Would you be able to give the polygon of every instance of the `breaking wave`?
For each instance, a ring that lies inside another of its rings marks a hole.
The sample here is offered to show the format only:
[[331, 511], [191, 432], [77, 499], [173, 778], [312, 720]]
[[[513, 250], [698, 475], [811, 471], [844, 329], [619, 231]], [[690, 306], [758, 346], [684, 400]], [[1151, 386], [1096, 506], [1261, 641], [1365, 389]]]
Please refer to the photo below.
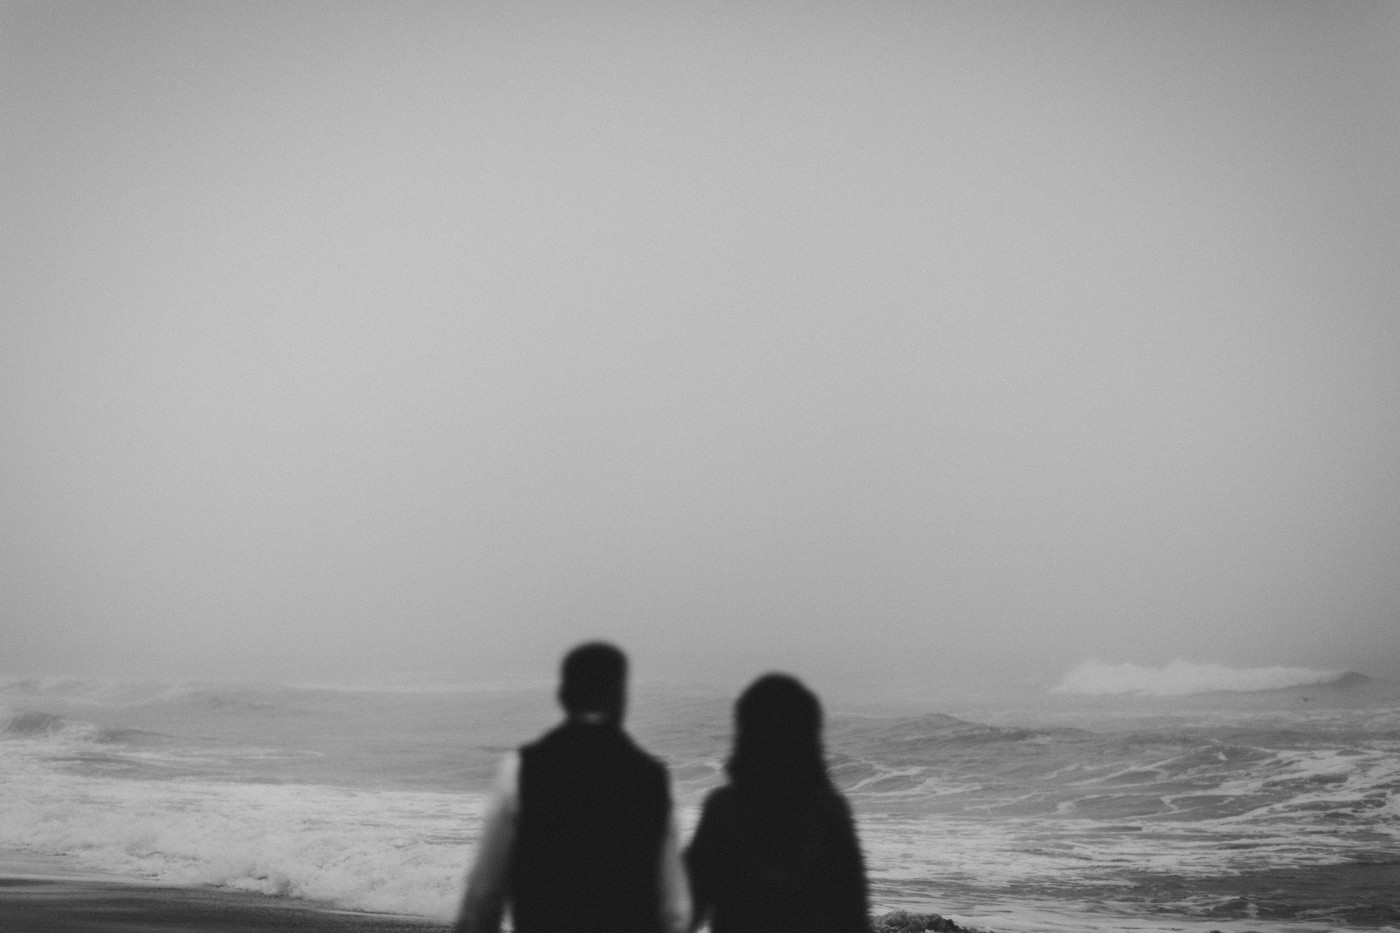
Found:
[[1144, 667], [1133, 663], [1107, 664], [1091, 658], [1068, 673], [1051, 691], [1056, 693], [1086, 695], [1130, 695], [1160, 697], [1179, 696], [1220, 691], [1255, 692], [1335, 682], [1347, 676], [1347, 672], [1283, 667], [1234, 668], [1215, 663], [1197, 664], [1178, 659], [1160, 668]]
[[22, 736], [49, 735], [63, 731], [68, 724], [67, 720], [60, 716], [43, 712], [35, 712], [25, 711], [11, 717], [4, 729], [4, 734]]
[[[1305, 916], [1311, 929], [1337, 929], [1361, 915], [1369, 926], [1400, 923], [1393, 896], [1400, 849], [1400, 692], [1383, 683], [1349, 693], [1366, 678], [1318, 671], [1273, 673], [1181, 664], [1157, 670], [1089, 662], [1065, 681], [1102, 692], [1162, 691], [1162, 680], [1203, 689], [1265, 688], [1334, 678], [1313, 695], [1335, 692], [1366, 704], [1276, 703], [1260, 718], [1254, 702], [1202, 703], [1210, 712], [1157, 722], [1136, 699], [1060, 704], [1030, 725], [1011, 712], [994, 724], [917, 708], [917, 713], [835, 712], [824, 733], [832, 775], [858, 816], [874, 904], [884, 909], [934, 904], [1000, 931], [1168, 930], [1203, 925], [1277, 932]], [[306, 688], [0, 680], [0, 839], [11, 852], [58, 857], [75, 869], [108, 871], [174, 884], [206, 884], [324, 902], [343, 908], [451, 919], [502, 752], [553, 721], [548, 692], [363, 692]], [[722, 779], [730, 699], [660, 694], [636, 705], [637, 737], [672, 767], [682, 839], [691, 837], [703, 794]], [[1269, 892], [1269, 924], [1248, 913], [1255, 905], [1216, 883], [1248, 873]]]
[[480, 811], [480, 798], [470, 795], [385, 791], [374, 793], [320, 785], [278, 785], [191, 781], [104, 780], [47, 770], [34, 761], [14, 756], [0, 766], [10, 789], [0, 807], [0, 837], [19, 851], [66, 855], [79, 867], [185, 885], [210, 885], [328, 902], [352, 909], [449, 918], [455, 908]]

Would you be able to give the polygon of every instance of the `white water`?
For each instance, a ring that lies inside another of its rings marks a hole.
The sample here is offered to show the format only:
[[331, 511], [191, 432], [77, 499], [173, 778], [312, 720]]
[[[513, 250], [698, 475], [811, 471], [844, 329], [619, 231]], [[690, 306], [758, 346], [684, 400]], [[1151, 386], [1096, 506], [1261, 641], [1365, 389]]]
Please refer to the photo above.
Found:
[[25, 851], [65, 854], [76, 867], [146, 877], [176, 884], [207, 884], [324, 901], [354, 909], [447, 917], [454, 911], [482, 800], [480, 795], [357, 789], [322, 785], [240, 783], [191, 780], [137, 780], [69, 774], [52, 769], [53, 743], [34, 739], [7, 742], [0, 760], [0, 785], [6, 790], [0, 808], [0, 841]]
[[1149, 668], [1130, 663], [1108, 664], [1091, 658], [1067, 674], [1053, 690], [1058, 693], [1086, 695], [1126, 694], [1161, 697], [1180, 696], [1218, 691], [1251, 692], [1274, 690], [1297, 686], [1329, 683], [1342, 677], [1345, 672], [1286, 667], [1234, 668], [1219, 664], [1201, 664], [1178, 660], [1159, 668]]
[[[1400, 861], [1400, 708], [1262, 713], [1215, 712], [1163, 726], [1130, 719], [1122, 731], [1028, 730], [977, 725], [946, 717], [831, 717], [827, 746], [835, 777], [856, 806], [876, 910], [918, 907], [998, 930], [1247, 930], [1303, 933], [1340, 928], [1340, 903], [1315, 910], [1299, 900], [1281, 920], [1251, 915], [1212, 885], [1217, 879], [1256, 872], [1337, 870], [1360, 859]], [[62, 857], [78, 869], [111, 871], [179, 884], [209, 884], [317, 900], [348, 908], [450, 918], [478, 829], [485, 788], [502, 748], [529, 738], [551, 719], [546, 696], [447, 694], [412, 697], [354, 692], [13, 684], [0, 690], [10, 709], [0, 713], [0, 812], [0, 847]], [[687, 835], [701, 797], [718, 780], [728, 738], [728, 700], [638, 700], [638, 738], [672, 764]]]

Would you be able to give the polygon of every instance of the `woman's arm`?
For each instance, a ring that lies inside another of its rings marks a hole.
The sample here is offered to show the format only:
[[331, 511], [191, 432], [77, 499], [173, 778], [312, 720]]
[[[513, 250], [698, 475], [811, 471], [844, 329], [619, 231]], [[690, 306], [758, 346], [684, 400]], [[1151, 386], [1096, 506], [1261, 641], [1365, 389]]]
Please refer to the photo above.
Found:
[[706, 799], [698, 826], [684, 857], [689, 880], [692, 909], [690, 930], [697, 930], [710, 921], [710, 913], [714, 906], [717, 877], [723, 856], [721, 834], [721, 822], [716, 802], [720, 792], [714, 792]]

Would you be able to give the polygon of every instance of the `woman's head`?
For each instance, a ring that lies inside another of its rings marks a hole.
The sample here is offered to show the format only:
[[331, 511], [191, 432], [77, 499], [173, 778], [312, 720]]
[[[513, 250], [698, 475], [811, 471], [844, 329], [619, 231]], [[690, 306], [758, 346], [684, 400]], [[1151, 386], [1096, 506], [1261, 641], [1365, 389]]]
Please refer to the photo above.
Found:
[[829, 787], [821, 743], [822, 713], [819, 699], [793, 676], [773, 673], [760, 677], [741, 694], [735, 706], [735, 748], [727, 767], [731, 777], [740, 787], [771, 788]]

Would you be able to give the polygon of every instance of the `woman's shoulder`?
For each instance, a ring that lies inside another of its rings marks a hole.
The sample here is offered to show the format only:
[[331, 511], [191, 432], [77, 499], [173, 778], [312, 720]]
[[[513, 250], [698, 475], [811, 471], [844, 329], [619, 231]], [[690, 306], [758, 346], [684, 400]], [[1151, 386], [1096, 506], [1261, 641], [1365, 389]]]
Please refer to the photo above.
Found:
[[705, 798], [702, 807], [702, 811], [720, 810], [732, 806], [735, 793], [733, 785], [726, 783], [710, 791]]
[[709, 792], [702, 805], [701, 812], [688, 852], [688, 858], [695, 858], [700, 851], [713, 852], [716, 846], [723, 848], [729, 844], [726, 840], [732, 836], [732, 827], [735, 821], [735, 815], [733, 807], [733, 790], [726, 784]]

